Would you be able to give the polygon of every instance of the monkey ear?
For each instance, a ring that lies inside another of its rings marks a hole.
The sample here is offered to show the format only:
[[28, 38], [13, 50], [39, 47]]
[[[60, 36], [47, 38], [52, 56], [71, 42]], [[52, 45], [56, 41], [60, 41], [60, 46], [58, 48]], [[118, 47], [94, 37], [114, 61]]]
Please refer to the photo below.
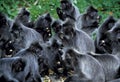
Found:
[[12, 63], [12, 71], [15, 72], [19, 72], [24, 71], [25, 65], [26, 65], [25, 61], [21, 58], [16, 60]]

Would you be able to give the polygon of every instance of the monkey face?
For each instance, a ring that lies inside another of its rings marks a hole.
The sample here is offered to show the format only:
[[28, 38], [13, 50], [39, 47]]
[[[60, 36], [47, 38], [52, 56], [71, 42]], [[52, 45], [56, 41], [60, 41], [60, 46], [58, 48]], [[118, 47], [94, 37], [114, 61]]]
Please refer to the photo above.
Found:
[[25, 65], [26, 65], [24, 60], [18, 57], [14, 57], [12, 58], [6, 58], [0, 59], [1, 65], [2, 65], [0, 69], [2, 72], [0, 72], [1, 75], [0, 78], [1, 81], [9, 82], [10, 81], [15, 82], [19, 82], [17, 78], [15, 77], [20, 74], [24, 71], [25, 67]]
[[72, 16], [74, 16], [73, 13], [74, 15], [76, 11], [74, 6], [70, 0], [61, 0], [60, 7], [61, 8], [57, 7], [56, 10], [58, 15], [60, 19], [64, 21], [66, 18], [69, 18], [76, 19]]
[[48, 30], [44, 28], [49, 28], [52, 22], [52, 18], [49, 13], [47, 13], [43, 15], [38, 18], [35, 25], [35, 28], [41, 28], [41, 30]]
[[63, 44], [60, 42], [56, 40], [53, 40], [51, 44], [47, 46], [48, 53], [50, 51], [51, 53], [52, 51], [52, 54], [54, 55], [53, 58], [54, 56], [53, 61], [54, 62], [60, 61], [62, 53], [61, 49], [63, 48]]
[[61, 31], [62, 26], [60, 20], [58, 20], [54, 21], [54, 23], [52, 25], [53, 30], [55, 33], [59, 33], [60, 29]]
[[72, 59], [69, 53], [67, 52], [66, 52], [65, 56], [65, 60], [64, 58], [66, 65], [66, 67], [71, 68], [72, 66], [72, 62], [71, 64], [72, 60]]
[[98, 12], [93, 12], [91, 16], [91, 14], [86, 15], [86, 21], [88, 21], [88, 27], [98, 27], [99, 22], [99, 18], [100, 18], [97, 13]]
[[15, 50], [14, 52], [15, 49], [13, 45], [12, 41], [7, 41], [9, 42], [5, 42], [2, 47], [2, 49], [5, 55], [3, 56], [6, 57], [11, 57], [13, 55], [14, 55]]
[[108, 30], [110, 30], [114, 25], [116, 21], [112, 16], [109, 16], [103, 23], [99, 28], [98, 30], [97, 41], [97, 47], [98, 47], [100, 51], [110, 53], [112, 53], [112, 49], [111, 45], [112, 43], [110, 39], [109, 38]]
[[103, 50], [103, 51], [111, 54], [112, 53], [112, 49], [111, 45], [112, 43], [110, 39], [108, 37], [104, 36], [102, 40], [102, 37], [99, 42], [100, 49]]
[[17, 17], [23, 24], [29, 22], [30, 18], [30, 13], [27, 9], [26, 11], [26, 8], [22, 8], [19, 12]]
[[63, 24], [63, 27], [60, 33], [59, 32], [59, 37], [63, 40], [67, 40], [67, 41], [73, 38], [75, 34], [74, 31], [74, 29], [70, 26], [64, 26]]
[[37, 42], [33, 43], [32, 43], [27, 50], [28, 51], [32, 53], [39, 54], [40, 56], [42, 49], [43, 51], [43, 47]]
[[66, 10], [71, 9], [72, 5], [72, 3], [68, 0], [64, 0], [66, 1], [62, 0], [61, 3], [60, 8], [61, 6], [62, 10]]
[[98, 15], [98, 11], [94, 8], [91, 6], [87, 9], [86, 14], [84, 14], [85, 18], [83, 19], [85, 24], [86, 22], [87, 24], [86, 25], [89, 27], [98, 27], [99, 21], [100, 23], [101, 16]]
[[44, 41], [48, 40], [52, 35], [51, 28], [52, 18], [49, 13], [47, 13], [39, 17], [37, 21], [35, 23], [35, 27], [36, 31], [37, 31], [41, 34], [42, 34]]
[[58, 32], [58, 37], [62, 40], [63, 44], [65, 42], [66, 43], [67, 41], [67, 43], [71, 41], [71, 39], [72, 41], [76, 34], [75, 28], [74, 21], [70, 19], [67, 19], [62, 25], [62, 27], [59, 33]]
[[15, 61], [12, 63], [12, 71], [16, 73], [24, 71], [25, 67], [25, 61], [21, 60], [23, 59], [19, 59]]
[[71, 48], [69, 49], [70, 48], [66, 49], [63, 56], [62, 55], [62, 60], [63, 60], [68, 70], [69, 71], [73, 71], [74, 67], [76, 68], [78, 65], [78, 61], [77, 57], [78, 59], [78, 54], [74, 51], [75, 50]]
[[42, 55], [40, 58], [41, 61], [40, 66], [43, 65], [41, 66], [45, 66], [45, 68], [43, 67], [41, 67], [39, 68], [43, 70], [39, 70], [42, 72], [44, 69], [44, 74], [45, 72], [46, 67], [48, 67], [49, 68], [57, 74], [59, 74], [63, 71], [60, 70], [63, 66], [61, 59], [61, 55], [63, 54], [61, 50], [63, 46], [63, 45], [56, 40], [52, 40], [52, 42], [48, 45], [46, 45], [46, 48], [45, 48], [43, 53], [46, 55]]
[[9, 45], [10, 38], [11, 40], [11, 35], [9, 31], [10, 27], [10, 23], [11, 24], [13, 23], [9, 20], [8, 19], [3, 13], [0, 13], [0, 18], [1, 16], [0, 23], [0, 50], [2, 50], [1, 54], [2, 52], [2, 57], [6, 57], [7, 55], [11, 55], [13, 51], [13, 47], [12, 47], [10, 43]]

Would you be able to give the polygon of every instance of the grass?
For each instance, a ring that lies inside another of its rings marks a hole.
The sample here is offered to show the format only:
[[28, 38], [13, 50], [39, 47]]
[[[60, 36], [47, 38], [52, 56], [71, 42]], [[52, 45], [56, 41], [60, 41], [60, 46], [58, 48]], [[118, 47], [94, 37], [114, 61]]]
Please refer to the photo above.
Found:
[[[28, 9], [31, 13], [31, 19], [34, 20], [40, 15], [45, 13], [48, 12], [54, 17], [57, 18], [56, 10], [56, 6], [57, 8], [60, 4], [60, 2], [59, 4], [60, 0], [0, 0], [0, 11], [5, 13], [6, 14], [11, 18], [14, 18], [17, 14], [19, 10], [19, 8], [24, 7], [28, 8]], [[119, 18], [120, 16], [119, 14], [120, 10], [120, 1], [118, 0], [106, 0], [108, 1], [104, 0], [73, 0], [75, 4], [79, 8], [80, 12], [80, 13], [84, 13], [86, 8], [91, 5], [92, 5], [99, 10], [99, 14], [102, 15], [102, 21], [107, 17], [110, 15], [112, 15], [117, 18]]]

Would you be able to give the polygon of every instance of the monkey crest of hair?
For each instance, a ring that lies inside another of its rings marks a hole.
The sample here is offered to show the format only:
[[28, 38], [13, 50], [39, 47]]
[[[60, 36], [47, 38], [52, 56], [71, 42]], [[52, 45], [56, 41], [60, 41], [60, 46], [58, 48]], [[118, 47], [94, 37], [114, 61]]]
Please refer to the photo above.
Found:
[[61, 2], [64, 1], [62, 2], [66, 1], [70, 1], [69, 2], [73, 3], [73, 0], [60, 0]]
[[5, 14], [4, 15], [1, 11], [0, 14], [0, 26], [5, 25], [7, 21]]
[[92, 6], [89, 6], [86, 10], [86, 12], [92, 12], [93, 11], [97, 12], [99, 11]]

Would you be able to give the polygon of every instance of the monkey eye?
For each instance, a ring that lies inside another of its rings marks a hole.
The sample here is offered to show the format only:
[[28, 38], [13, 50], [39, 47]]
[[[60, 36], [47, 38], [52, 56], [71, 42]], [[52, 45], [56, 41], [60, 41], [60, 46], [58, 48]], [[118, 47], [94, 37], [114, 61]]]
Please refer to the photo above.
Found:
[[50, 32], [48, 35], [51, 36]]
[[8, 44], [5, 45], [6, 51], [6, 55], [12, 55], [12, 54], [14, 50], [14, 48], [11, 40], [10, 42], [9, 40]]
[[100, 19], [100, 16], [95, 17], [98, 19]]
[[48, 28], [47, 26], [46, 30], [50, 29]]
[[10, 45], [12, 42], [13, 41], [9, 41]]
[[100, 41], [103, 43], [105, 43], [105, 41], [103, 40]]
[[10, 50], [6, 52], [8, 52], [7, 55], [11, 55], [13, 51], [13, 49], [8, 49]]

